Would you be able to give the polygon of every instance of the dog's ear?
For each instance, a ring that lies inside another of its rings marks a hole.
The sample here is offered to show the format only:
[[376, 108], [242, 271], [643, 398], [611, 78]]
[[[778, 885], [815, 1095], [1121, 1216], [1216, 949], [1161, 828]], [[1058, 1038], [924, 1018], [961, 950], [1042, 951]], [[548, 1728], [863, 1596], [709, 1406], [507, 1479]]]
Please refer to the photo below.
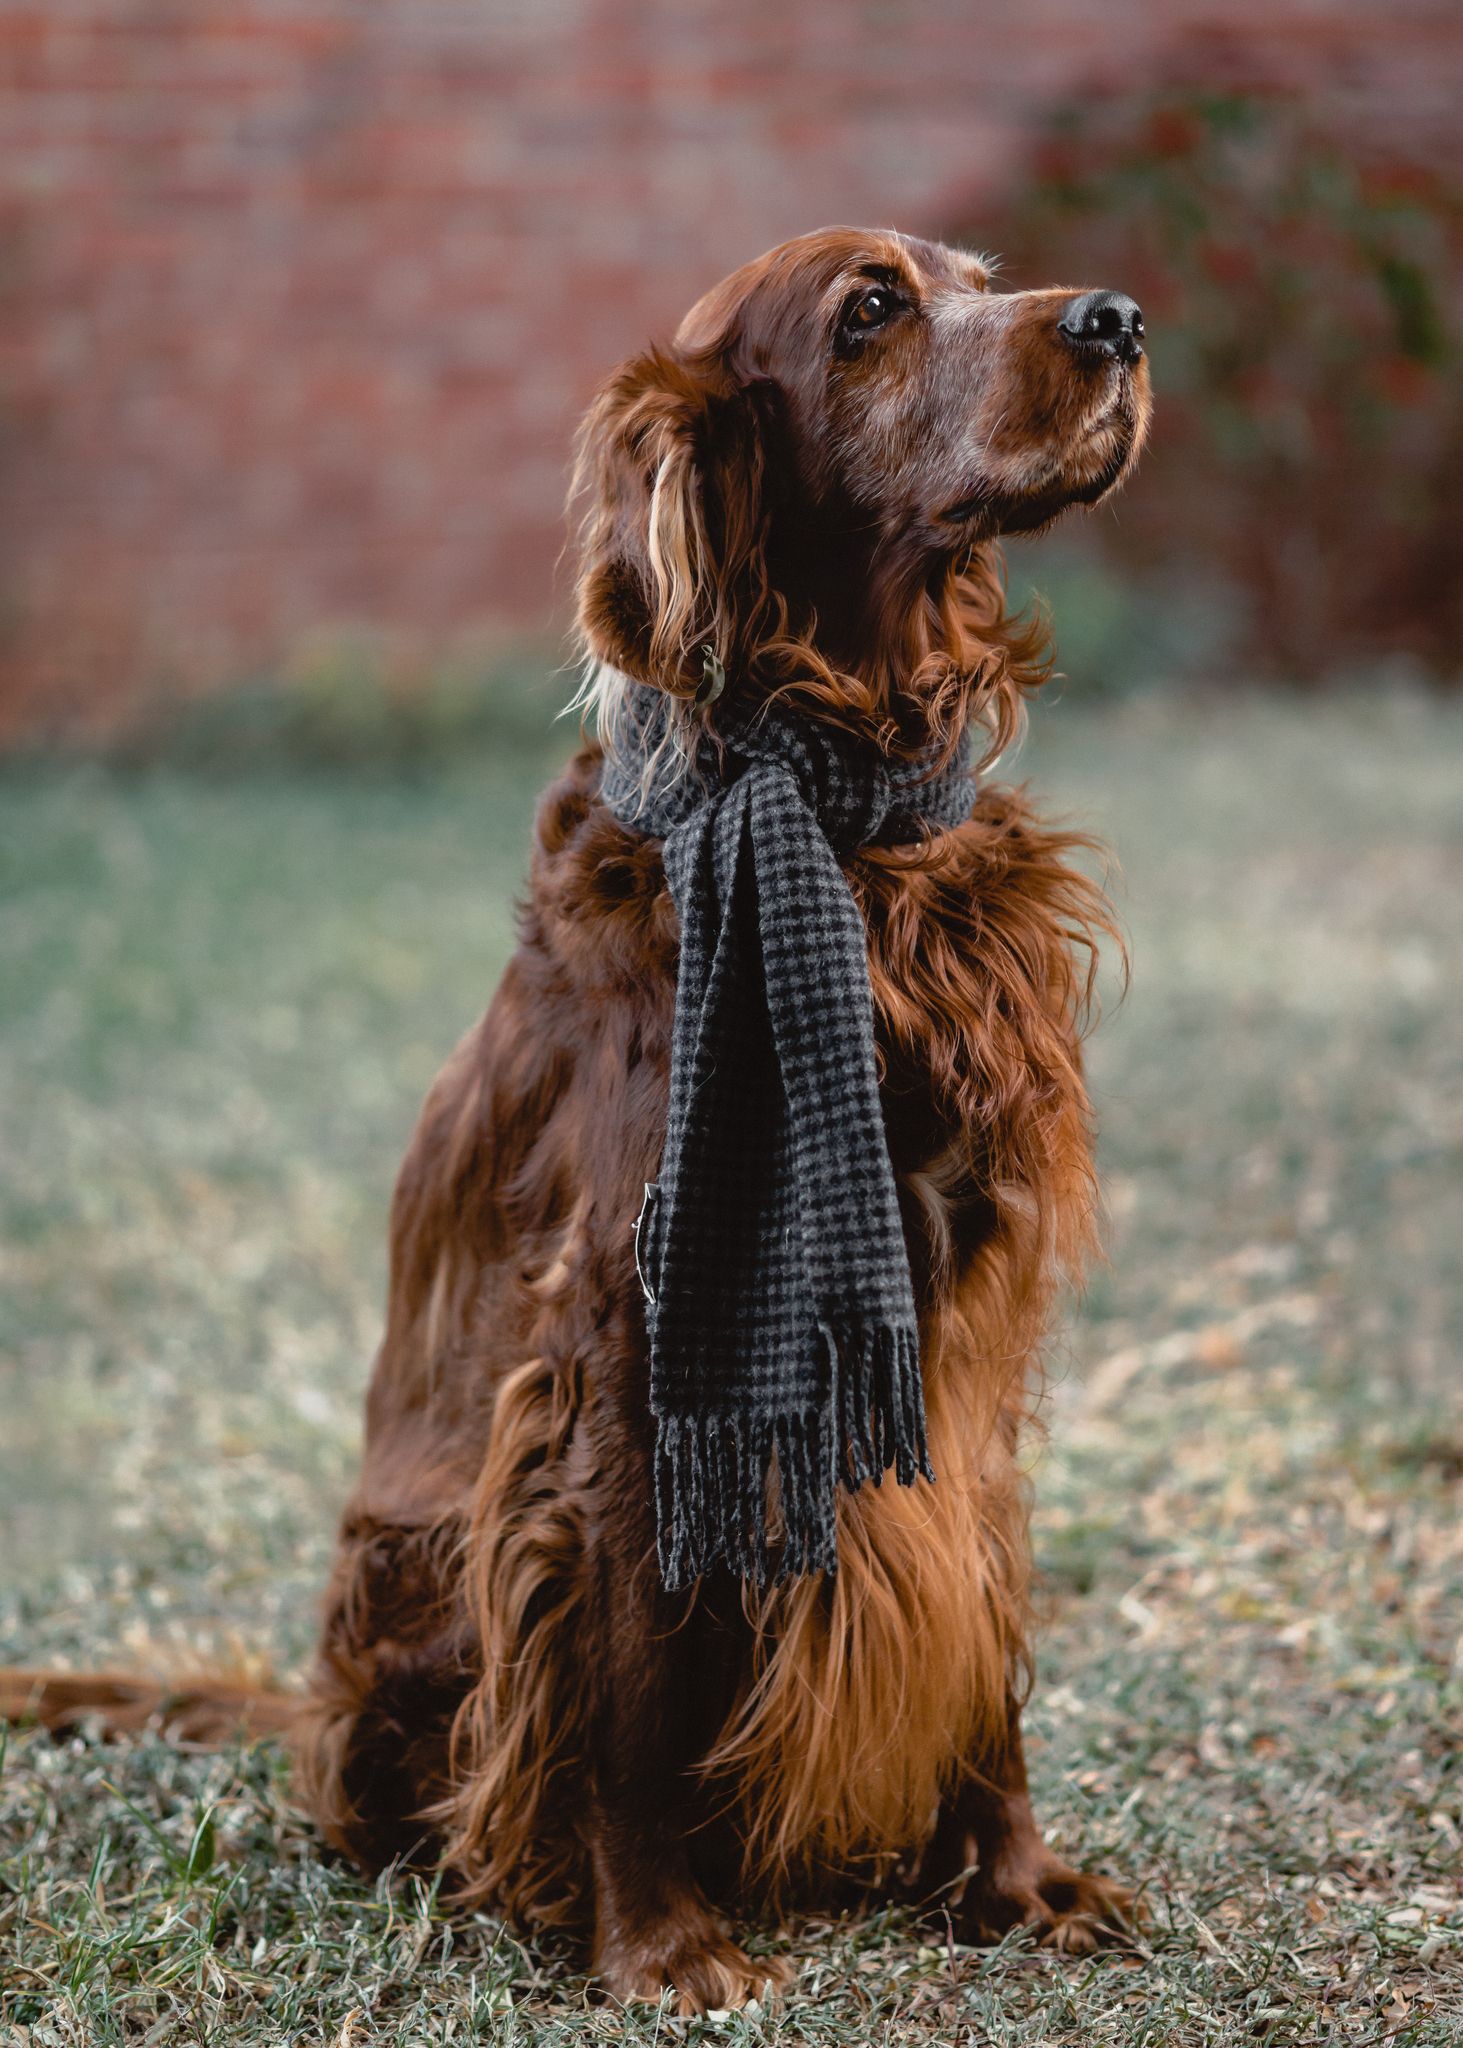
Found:
[[616, 669], [680, 697], [694, 697], [719, 670], [742, 664], [766, 596], [763, 435], [757, 391], [727, 387], [694, 361], [653, 349], [624, 365], [595, 400], [580, 431], [574, 490], [583, 503], [578, 619], [589, 653]]

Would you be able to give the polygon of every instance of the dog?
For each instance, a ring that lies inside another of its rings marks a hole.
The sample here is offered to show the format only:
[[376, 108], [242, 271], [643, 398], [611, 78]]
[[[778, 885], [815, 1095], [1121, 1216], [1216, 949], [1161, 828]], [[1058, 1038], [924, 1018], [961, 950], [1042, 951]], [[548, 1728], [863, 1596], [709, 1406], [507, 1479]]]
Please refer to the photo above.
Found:
[[459, 1898], [584, 1937], [594, 1975], [618, 1999], [670, 1997], [684, 2013], [747, 2003], [779, 1972], [738, 1944], [736, 1923], [757, 1914], [878, 1897], [938, 1902], [963, 1942], [1029, 1926], [1060, 1947], [1082, 1950], [1121, 1930], [1130, 1894], [1117, 1881], [1073, 1870], [1045, 1844], [1028, 1799], [1019, 1721], [1030, 1678], [1031, 1574], [1019, 1445], [1031, 1422], [1053, 1295], [1092, 1249], [1096, 1183], [1080, 1053], [1106, 905], [1072, 859], [1085, 840], [1041, 824], [1021, 791], [986, 783], [955, 828], [849, 852], [842, 869], [866, 930], [882, 1107], [917, 1307], [931, 1480], [848, 1488], [837, 1497], [837, 1571], [762, 1580], [721, 1569], [672, 1594], [657, 1568], [649, 1346], [633, 1227], [665, 1137], [679, 935], [657, 839], [607, 809], [600, 784], [635, 685], [664, 694], [670, 743], [686, 750], [735, 704], [836, 727], [886, 759], [949, 753], [973, 730], [991, 761], [1018, 736], [1025, 698], [1047, 677], [1042, 630], [1007, 612], [998, 541], [1107, 499], [1134, 468], [1151, 402], [1140, 309], [1114, 290], [997, 291], [976, 256], [895, 233], [833, 229], [798, 237], [730, 276], [693, 307], [673, 340], [621, 366], [591, 407], [578, 442], [579, 618], [595, 732], [540, 802], [518, 948], [485, 1015], [431, 1089], [395, 1188], [386, 1330], [367, 1394], [364, 1468], [343, 1520], [316, 1665], [306, 1701], [10, 1675], [0, 1703], [60, 1726], [97, 1707], [118, 1726], [156, 1713], [197, 1738], [240, 1724], [289, 1732], [302, 1796], [328, 1840], [370, 1871], [401, 1858], [442, 1868]]

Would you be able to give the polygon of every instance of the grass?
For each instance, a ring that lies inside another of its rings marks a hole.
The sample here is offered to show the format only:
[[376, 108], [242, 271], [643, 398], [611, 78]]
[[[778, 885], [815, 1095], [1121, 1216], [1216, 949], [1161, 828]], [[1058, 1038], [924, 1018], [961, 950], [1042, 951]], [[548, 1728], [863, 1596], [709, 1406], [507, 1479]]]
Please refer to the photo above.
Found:
[[[289, 1806], [282, 1758], [265, 1745], [217, 1755], [11, 1734], [0, 1783], [0, 2040], [31, 2044], [700, 2041], [1071, 2048], [1441, 2044], [1463, 2041], [1463, 1407], [1459, 1394], [1463, 933], [1463, 707], [1387, 698], [1300, 704], [1242, 698], [1048, 710], [1024, 765], [1058, 808], [1099, 827], [1119, 851], [1135, 978], [1093, 1043], [1113, 1254], [1058, 1346], [1035, 1529], [1051, 1609], [1029, 1723], [1038, 1806], [1063, 1850], [1143, 1882], [1148, 1922], [1137, 1952], [1073, 1964], [1013, 1939], [996, 1952], [957, 1951], [895, 1915], [765, 1934], [797, 1960], [797, 1988], [779, 2008], [679, 2027], [653, 2011], [615, 2012], [552, 1950], [523, 1947], [488, 1918], [453, 1919], [416, 1883], [365, 1884], [327, 1859]], [[260, 767], [240, 776], [32, 765], [0, 786], [0, 1092], [4, 1121], [0, 1270], [0, 1661], [300, 1667], [355, 1451], [359, 1392], [380, 1317], [386, 1197], [418, 1101], [436, 1065], [485, 1000], [507, 953], [532, 801], [550, 757], [522, 736], [413, 777]]]

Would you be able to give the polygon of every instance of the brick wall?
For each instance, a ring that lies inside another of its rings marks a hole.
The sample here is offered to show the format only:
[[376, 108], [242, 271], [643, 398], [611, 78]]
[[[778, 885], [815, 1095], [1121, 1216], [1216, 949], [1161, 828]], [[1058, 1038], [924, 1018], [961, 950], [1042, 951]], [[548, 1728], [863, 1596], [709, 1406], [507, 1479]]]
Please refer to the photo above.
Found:
[[1001, 191], [1035, 113], [1085, 83], [1138, 75], [1180, 40], [1354, 102], [1358, 119], [1419, 124], [1455, 148], [1458, 31], [1452, 4], [1398, 0], [1387, 10], [1323, 0], [1032, 0], [992, 7], [961, 0], [103, 0], [0, 0], [0, 727], [67, 715], [118, 716], [143, 692], [197, 686], [273, 668], [321, 637], [366, 628], [404, 665], [563, 619], [554, 577], [568, 438], [597, 377], [723, 272], [781, 237], [837, 217], [937, 228]]

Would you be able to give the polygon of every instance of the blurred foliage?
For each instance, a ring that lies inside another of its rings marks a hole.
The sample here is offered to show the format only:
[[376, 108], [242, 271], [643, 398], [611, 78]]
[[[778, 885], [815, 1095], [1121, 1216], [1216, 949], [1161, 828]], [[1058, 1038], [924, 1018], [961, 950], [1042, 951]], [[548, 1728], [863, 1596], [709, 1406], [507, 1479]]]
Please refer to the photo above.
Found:
[[363, 773], [438, 774], [462, 759], [502, 753], [567, 753], [578, 728], [574, 719], [555, 720], [573, 695], [576, 677], [555, 665], [548, 649], [525, 649], [512, 656], [460, 660], [429, 668], [405, 668], [390, 658], [369, 635], [333, 637], [313, 643], [280, 672], [186, 699], [166, 693], [111, 735], [53, 733], [39, 737], [41, 753], [101, 755], [120, 767], [170, 766], [217, 779], [266, 770], [308, 771], [327, 767]]
[[[1455, 483], [1463, 457], [1463, 394], [1454, 329], [1463, 294], [1463, 191], [1389, 123], [1381, 147], [1329, 114], [1324, 94], [1170, 88], [1092, 97], [1062, 111], [1036, 146], [1033, 174], [997, 229], [997, 245], [1019, 257], [1021, 282], [1111, 285], [1133, 292], [1146, 310], [1158, 407], [1153, 441], [1138, 481], [1090, 530], [1101, 562], [1159, 586], [1179, 622], [1205, 585], [1212, 595], [1191, 619], [1185, 665], [1211, 672], [1231, 664], [1312, 679], [1398, 653], [1438, 674], [1457, 675], [1463, 611], [1463, 526]], [[990, 220], [960, 239], [989, 243]]]

